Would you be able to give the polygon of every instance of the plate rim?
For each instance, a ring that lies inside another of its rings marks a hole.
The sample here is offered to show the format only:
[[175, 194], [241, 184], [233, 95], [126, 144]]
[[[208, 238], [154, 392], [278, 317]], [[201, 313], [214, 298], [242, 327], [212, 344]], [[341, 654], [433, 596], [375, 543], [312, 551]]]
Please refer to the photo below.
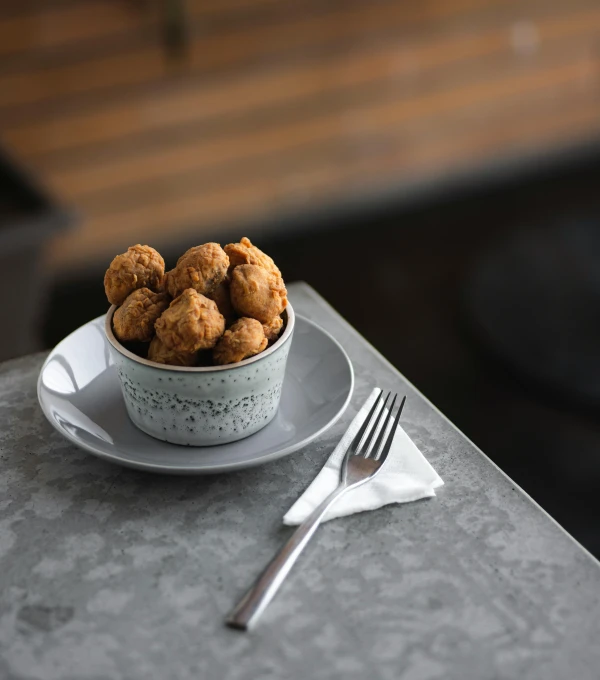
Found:
[[[301, 314], [296, 313], [296, 319], [306, 323], [325, 335], [335, 344], [344, 358], [349, 369], [350, 381], [348, 393], [341, 407], [327, 423], [307, 437], [295, 443], [266, 455], [260, 456], [248, 461], [223, 464], [198, 466], [180, 465], [166, 465], [162, 463], [147, 463], [114, 455], [83, 441], [70, 433], [60, 428], [55, 419], [51, 416], [42, 396], [42, 378], [45, 368], [59, 347], [71, 337], [87, 326], [105, 319], [106, 314], [101, 315], [83, 324], [63, 338], [48, 354], [39, 372], [37, 383], [37, 392], [38, 402], [46, 419], [57, 432], [77, 447], [99, 458], [121, 466], [155, 473], [189, 475], [216, 474], [230, 472], [257, 466], [285, 457], [314, 441], [336, 423], [346, 410], [354, 393], [355, 383], [354, 367], [346, 351], [338, 340], [320, 325]], [[143, 432], [138, 430], [140, 435], [150, 437]], [[190, 449], [206, 447], [185, 447]]]

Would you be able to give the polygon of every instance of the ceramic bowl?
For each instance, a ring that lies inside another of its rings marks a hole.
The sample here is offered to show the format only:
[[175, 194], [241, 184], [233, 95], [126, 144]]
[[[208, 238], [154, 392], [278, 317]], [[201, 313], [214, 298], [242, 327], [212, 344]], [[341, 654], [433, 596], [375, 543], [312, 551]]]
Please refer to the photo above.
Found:
[[293, 307], [289, 303], [283, 314], [284, 330], [275, 343], [260, 354], [235, 364], [210, 367], [181, 367], [158, 364], [137, 356], [122, 345], [113, 334], [112, 319], [116, 306], [111, 307], [106, 317], [105, 331], [112, 357], [115, 364], [128, 414], [133, 423], [142, 431], [158, 439], [172, 443], [191, 446], [210, 446], [240, 440], [262, 429], [273, 419], [279, 406], [286, 365], [293, 336], [295, 319]]

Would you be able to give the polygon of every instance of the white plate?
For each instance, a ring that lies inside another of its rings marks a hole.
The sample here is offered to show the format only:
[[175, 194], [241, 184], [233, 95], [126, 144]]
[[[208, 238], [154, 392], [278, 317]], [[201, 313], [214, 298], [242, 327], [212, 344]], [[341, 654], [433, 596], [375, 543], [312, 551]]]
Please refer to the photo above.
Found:
[[129, 419], [124, 404], [117, 375], [111, 360], [104, 331], [104, 316], [89, 322], [71, 334], [53, 349], [42, 368], [38, 383], [38, 398], [44, 413], [52, 425], [65, 437], [81, 448], [104, 459], [127, 466], [157, 472], [176, 474], [204, 474], [228, 471], [265, 463], [287, 455], [301, 448], [326, 431], [342, 415], [352, 395], [354, 383], [353, 369], [348, 356], [336, 340], [321, 328], [303, 317], [297, 316], [293, 342], [288, 362], [279, 411], [272, 422], [256, 434], [237, 442], [210, 447], [184, 447], [159, 441], [138, 430]]

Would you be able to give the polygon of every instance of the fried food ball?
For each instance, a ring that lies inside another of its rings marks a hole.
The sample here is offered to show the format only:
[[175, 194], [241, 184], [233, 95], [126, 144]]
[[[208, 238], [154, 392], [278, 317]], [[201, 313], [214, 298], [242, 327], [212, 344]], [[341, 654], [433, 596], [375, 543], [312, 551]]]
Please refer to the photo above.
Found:
[[154, 249], [148, 246], [138, 244], [129, 248], [127, 252], [116, 256], [105, 273], [104, 282], [105, 291], [110, 304], [120, 305], [134, 290], [144, 287], [157, 290], [164, 276], [165, 270], [165, 264], [161, 255]]
[[147, 358], [152, 361], [163, 364], [188, 367], [196, 365], [198, 354], [195, 352], [185, 352], [168, 349], [156, 335], [152, 340], [149, 346]]
[[283, 320], [280, 315], [272, 319], [268, 322], [262, 324], [265, 336], [270, 343], [276, 340], [280, 333], [283, 325]]
[[219, 365], [229, 364], [238, 362], [262, 352], [267, 346], [268, 342], [264, 335], [263, 328], [259, 321], [251, 318], [241, 318], [232, 325], [230, 329], [226, 331], [213, 350], [213, 358], [215, 363]]
[[229, 258], [218, 243], [207, 243], [203, 245], [191, 248], [180, 257], [174, 269], [167, 273], [167, 290], [174, 299], [187, 289], [192, 288], [202, 295], [206, 295], [212, 292], [226, 277], [229, 265]]
[[156, 293], [145, 287], [134, 291], [127, 297], [122, 305], [115, 311], [113, 319], [113, 327], [115, 335], [122, 342], [130, 341], [149, 342], [155, 334], [154, 323], [168, 307], [170, 298], [166, 293]]
[[281, 273], [271, 258], [251, 243], [247, 237], [243, 237], [239, 243], [234, 243], [226, 245], [224, 249], [230, 260], [230, 273], [236, 267], [243, 264], [251, 264], [260, 266], [270, 272], [281, 276]]
[[200, 294], [192, 288], [188, 288], [178, 297], [172, 301], [169, 307], [156, 322], [155, 327], [157, 335], [167, 348], [179, 352], [191, 353], [203, 349], [212, 349], [225, 330], [225, 321], [215, 302]]
[[236, 318], [235, 311], [231, 302], [230, 293], [230, 285], [228, 280], [225, 280], [219, 284], [212, 293], [208, 294], [207, 297], [215, 302], [220, 312], [224, 317], [227, 326], [233, 322]]
[[263, 323], [267, 323], [275, 317], [281, 314], [287, 305], [287, 294], [283, 279], [279, 275], [272, 273], [257, 265], [245, 264], [237, 266], [233, 271], [230, 288], [231, 300], [235, 310], [242, 316], [254, 318]]

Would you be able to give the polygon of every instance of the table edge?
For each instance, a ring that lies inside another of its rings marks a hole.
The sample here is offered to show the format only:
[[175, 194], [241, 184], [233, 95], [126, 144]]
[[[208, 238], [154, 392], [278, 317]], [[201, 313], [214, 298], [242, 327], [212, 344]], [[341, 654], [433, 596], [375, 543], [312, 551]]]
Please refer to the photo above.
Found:
[[318, 304], [323, 307], [336, 318], [346, 329], [349, 333], [357, 338], [393, 372], [403, 380], [447, 423], [480, 455], [493, 467], [500, 472], [502, 476], [512, 484], [516, 490], [538, 509], [576, 545], [596, 566], [600, 568], [600, 560], [596, 557], [574, 537], [547, 511], [504, 471], [467, 436], [434, 404], [411, 382], [378, 350], [351, 325], [333, 306], [310, 285], [303, 280], [289, 284], [288, 289], [302, 289]]

